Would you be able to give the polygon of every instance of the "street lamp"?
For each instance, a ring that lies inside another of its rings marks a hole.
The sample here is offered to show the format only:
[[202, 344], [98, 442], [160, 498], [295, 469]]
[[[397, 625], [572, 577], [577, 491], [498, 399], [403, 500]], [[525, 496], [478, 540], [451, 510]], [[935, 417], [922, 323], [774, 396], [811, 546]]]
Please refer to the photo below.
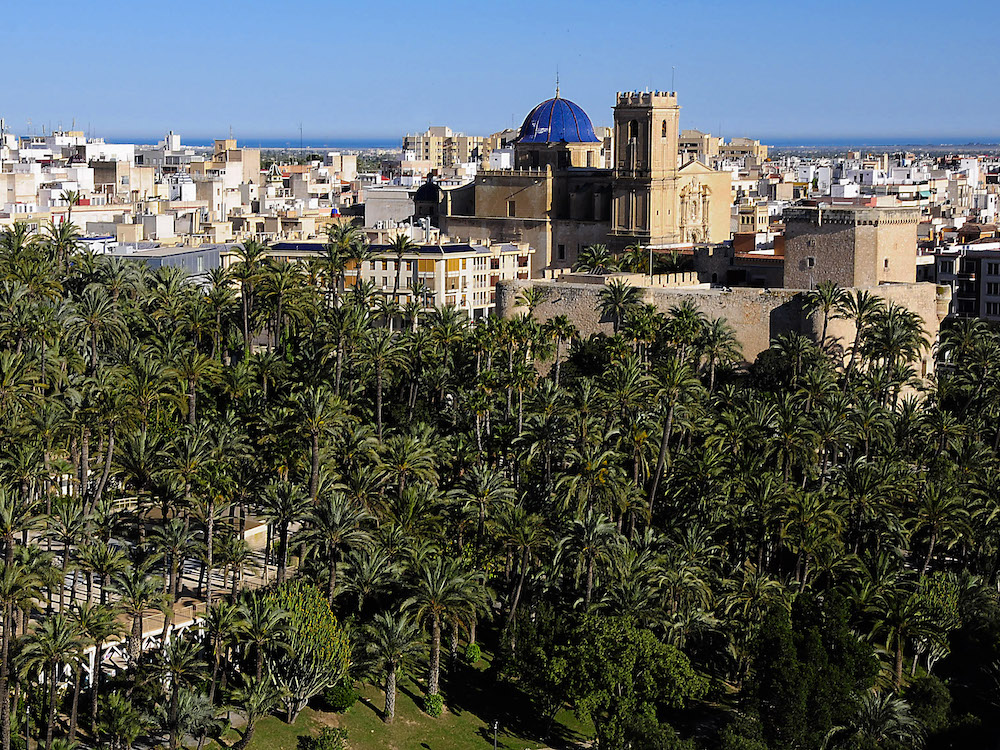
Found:
[[499, 725], [497, 721], [493, 721], [493, 740], [494, 750], [497, 750], [497, 734]]

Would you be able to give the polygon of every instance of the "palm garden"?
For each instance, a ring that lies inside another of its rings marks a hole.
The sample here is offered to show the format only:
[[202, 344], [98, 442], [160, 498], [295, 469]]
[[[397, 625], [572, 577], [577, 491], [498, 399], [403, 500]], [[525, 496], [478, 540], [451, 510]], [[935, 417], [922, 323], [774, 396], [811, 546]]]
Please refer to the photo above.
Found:
[[[240, 716], [233, 746], [251, 747], [262, 721], [291, 720], [331, 690], [360, 682], [380, 687], [380, 717], [391, 726], [402, 679], [414, 680], [426, 715], [439, 716], [462, 697], [463, 665], [493, 653], [486, 679], [515, 697], [510, 711], [533, 719], [543, 740], [557, 711], [568, 707], [592, 724], [601, 748], [703, 747], [758, 748], [967, 746], [994, 735], [1000, 648], [996, 477], [1000, 476], [1000, 337], [980, 324], [965, 322], [944, 332], [936, 377], [919, 381], [909, 362], [929, 345], [912, 316], [867, 294], [820, 289], [811, 301], [820, 316], [850, 319], [860, 330], [855, 344], [785, 335], [745, 369], [730, 327], [686, 305], [661, 313], [626, 288], [609, 286], [601, 304], [617, 333], [581, 339], [569, 319], [490, 318], [471, 324], [458, 309], [396, 304], [345, 274], [368, 250], [357, 232], [335, 228], [323, 255], [302, 266], [268, 260], [265, 247], [246, 242], [232, 268], [208, 275], [202, 287], [178, 272], [80, 253], [72, 226], [34, 234], [19, 224], [0, 235], [0, 477], [0, 607], [0, 732], [3, 748], [78, 742], [86, 746], [203, 745]], [[201, 601], [198, 626], [174, 633], [175, 601]], [[244, 534], [262, 521], [268, 528], [262, 556], [249, 549]]]

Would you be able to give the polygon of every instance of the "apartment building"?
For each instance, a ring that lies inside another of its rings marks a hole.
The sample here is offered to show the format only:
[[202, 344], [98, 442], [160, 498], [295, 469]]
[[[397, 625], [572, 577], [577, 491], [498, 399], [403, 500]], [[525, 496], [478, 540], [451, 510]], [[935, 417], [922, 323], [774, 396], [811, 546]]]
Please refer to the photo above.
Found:
[[964, 244], [958, 244], [941, 247], [935, 251], [935, 270], [938, 284], [952, 287], [952, 302], [950, 314], [960, 317], [979, 317], [992, 322], [1000, 322], [1000, 240], [987, 238]]
[[432, 169], [454, 168], [462, 164], [478, 161], [481, 157], [484, 138], [454, 132], [447, 126], [430, 127], [424, 134], [408, 134], [404, 137], [402, 148], [405, 160], [424, 160], [429, 162]]
[[[453, 306], [466, 310], [472, 319], [487, 315], [493, 310], [496, 300], [496, 286], [501, 280], [529, 279], [531, 249], [525, 243], [455, 243], [444, 242], [440, 244], [422, 244], [399, 260], [389, 245], [371, 245], [376, 257], [362, 263], [361, 268], [349, 268], [344, 283], [349, 289], [361, 281], [373, 283], [379, 293], [391, 295], [395, 286], [397, 263], [400, 263], [399, 302], [404, 305], [413, 295], [413, 288], [418, 289], [426, 305]], [[323, 248], [323, 241], [279, 242], [268, 248], [268, 257], [279, 261], [306, 262], [319, 256]], [[224, 268], [238, 261], [235, 255], [229, 254], [223, 257]]]

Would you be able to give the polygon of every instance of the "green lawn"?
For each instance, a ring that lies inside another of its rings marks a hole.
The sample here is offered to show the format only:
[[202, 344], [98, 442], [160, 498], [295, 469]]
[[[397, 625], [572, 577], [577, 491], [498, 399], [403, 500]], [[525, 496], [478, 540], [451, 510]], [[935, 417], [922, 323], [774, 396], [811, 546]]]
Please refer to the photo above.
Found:
[[[365, 685], [361, 689], [361, 699], [347, 714], [333, 714], [308, 708], [301, 713], [294, 725], [288, 725], [275, 716], [259, 722], [251, 746], [252, 750], [296, 750], [296, 736], [317, 732], [324, 726], [342, 726], [348, 730], [348, 744], [351, 750], [488, 750], [493, 747], [492, 721], [498, 720], [500, 724], [497, 740], [498, 748], [509, 750], [533, 750], [544, 747], [571, 748], [593, 736], [591, 727], [584, 725], [569, 711], [561, 711], [548, 737], [542, 740], [544, 729], [534, 717], [529, 701], [518, 691], [503, 685], [494, 687], [483, 671], [489, 664], [485, 660], [474, 668], [465, 666], [459, 670], [458, 683], [450, 691], [446, 680], [443, 684], [447, 705], [445, 713], [437, 719], [427, 716], [420, 708], [421, 688], [411, 679], [404, 680], [397, 695], [396, 714], [393, 724], [385, 724], [380, 718], [385, 699], [380, 689]], [[228, 745], [237, 739], [238, 734], [231, 730], [224, 739]]]

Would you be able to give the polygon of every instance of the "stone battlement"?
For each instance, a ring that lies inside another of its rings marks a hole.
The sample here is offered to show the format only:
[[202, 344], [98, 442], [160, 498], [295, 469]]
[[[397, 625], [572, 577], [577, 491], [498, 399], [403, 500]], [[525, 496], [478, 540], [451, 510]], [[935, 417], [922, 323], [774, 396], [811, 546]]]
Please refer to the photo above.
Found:
[[676, 105], [676, 92], [659, 91], [647, 92], [616, 92], [616, 98], [617, 106], [641, 106], [650, 105], [655, 103], [662, 106]]

